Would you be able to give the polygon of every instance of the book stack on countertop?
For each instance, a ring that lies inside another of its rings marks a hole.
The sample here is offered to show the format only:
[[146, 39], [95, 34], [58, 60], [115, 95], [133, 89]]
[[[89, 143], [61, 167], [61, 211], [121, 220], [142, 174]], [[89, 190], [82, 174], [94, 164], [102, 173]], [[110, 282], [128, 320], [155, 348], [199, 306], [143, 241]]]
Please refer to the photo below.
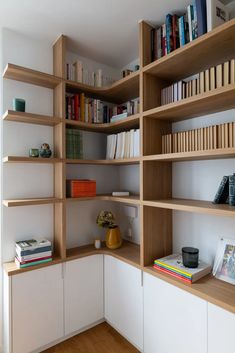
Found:
[[52, 261], [52, 245], [50, 241], [45, 239], [39, 240], [32, 239], [28, 240], [25, 240], [17, 242], [16, 242], [15, 246], [16, 254], [15, 258], [15, 262], [18, 268], [24, 268], [45, 263]]
[[192, 283], [196, 281], [205, 276], [211, 272], [211, 266], [199, 260], [199, 264], [197, 268], [189, 268], [184, 266], [183, 263], [182, 256], [179, 254], [173, 254], [163, 258], [155, 260], [154, 263], [154, 268], [162, 272], [170, 275], [178, 279], [188, 283]]

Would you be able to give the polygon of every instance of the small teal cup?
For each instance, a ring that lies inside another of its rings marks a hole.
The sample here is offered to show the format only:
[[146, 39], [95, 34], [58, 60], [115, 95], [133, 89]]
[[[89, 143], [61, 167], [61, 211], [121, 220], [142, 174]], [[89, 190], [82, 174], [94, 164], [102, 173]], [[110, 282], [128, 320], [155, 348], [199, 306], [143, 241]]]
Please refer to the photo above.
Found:
[[14, 111], [25, 112], [25, 100], [20, 98], [14, 98], [13, 101], [13, 109]]

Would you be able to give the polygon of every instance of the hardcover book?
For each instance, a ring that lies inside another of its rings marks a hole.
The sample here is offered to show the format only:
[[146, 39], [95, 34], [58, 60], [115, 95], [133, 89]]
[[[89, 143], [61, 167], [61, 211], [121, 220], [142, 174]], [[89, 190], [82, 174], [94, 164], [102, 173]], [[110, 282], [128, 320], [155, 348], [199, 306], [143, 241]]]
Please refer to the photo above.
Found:
[[220, 184], [214, 199], [213, 203], [216, 204], [226, 203], [229, 195], [229, 178], [228, 176], [224, 176]]

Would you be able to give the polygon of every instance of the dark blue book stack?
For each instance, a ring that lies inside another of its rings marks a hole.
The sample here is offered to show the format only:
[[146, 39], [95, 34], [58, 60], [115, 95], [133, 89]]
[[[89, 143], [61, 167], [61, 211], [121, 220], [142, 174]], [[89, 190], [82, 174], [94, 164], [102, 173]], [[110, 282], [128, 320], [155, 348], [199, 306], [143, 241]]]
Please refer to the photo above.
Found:
[[207, 31], [207, 9], [206, 0], [195, 0], [196, 9], [197, 15], [197, 22], [198, 32], [198, 36], [200, 36], [206, 33]]
[[229, 177], [229, 205], [234, 206], [235, 206], [235, 174], [234, 174], [230, 176]]

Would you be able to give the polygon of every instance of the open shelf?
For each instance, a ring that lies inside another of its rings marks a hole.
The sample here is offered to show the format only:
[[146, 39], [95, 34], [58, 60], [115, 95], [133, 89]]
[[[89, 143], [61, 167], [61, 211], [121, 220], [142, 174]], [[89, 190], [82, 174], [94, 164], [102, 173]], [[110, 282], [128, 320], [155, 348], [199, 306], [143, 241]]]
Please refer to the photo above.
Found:
[[83, 92], [86, 94], [95, 98], [99, 98], [103, 100], [119, 104], [139, 96], [139, 71], [136, 71], [125, 77], [117, 81], [108, 87], [95, 87], [91, 86], [81, 83], [69, 80], [66, 81], [66, 91], [70, 93], [76, 93]]
[[226, 148], [226, 149], [204, 150], [200, 151], [186, 152], [173, 153], [165, 154], [161, 154], [145, 156], [143, 158], [144, 161], [149, 161], [176, 162], [185, 161], [204, 160], [221, 159], [234, 158], [235, 156], [235, 148]]
[[70, 249], [67, 250], [67, 258], [66, 256], [67, 261], [75, 259], [93, 255], [96, 254], [103, 254], [110, 255], [130, 264], [136, 267], [140, 268], [140, 246], [136, 244], [128, 242], [129, 241], [123, 241], [123, 242], [122, 246], [118, 249], [114, 250], [109, 249], [104, 245], [102, 245], [102, 249], [96, 250], [93, 244]]
[[6, 273], [10, 276], [30, 271], [39, 269], [44, 267], [48, 267], [53, 265], [58, 264], [62, 262], [61, 258], [54, 256], [53, 255], [53, 260], [47, 263], [37, 264], [39, 265], [32, 266], [25, 268], [18, 268], [15, 262], [9, 262], [4, 264], [3, 266]]
[[9, 63], [6, 67], [3, 73], [3, 78], [5, 78], [23, 82], [52, 89], [56, 87], [61, 81], [61, 79], [55, 76], [35, 70], [16, 65], [12, 64]]
[[206, 276], [196, 282], [192, 284], [188, 284], [169, 275], [163, 273], [159, 271], [152, 266], [144, 267], [144, 271], [161, 279], [167, 282], [191, 293], [209, 302], [219, 306], [231, 312], [235, 313], [235, 286], [226, 282], [219, 280], [215, 278], [211, 275]]
[[36, 157], [38, 158], [33, 157], [29, 157], [11, 156], [7, 156], [3, 158], [3, 162], [6, 163], [33, 163], [48, 164], [62, 162], [62, 160], [58, 158], [48, 158]]
[[234, 19], [209, 32], [193, 41], [152, 63], [144, 67], [143, 72], [154, 75], [160, 78], [168, 80], [176, 81], [190, 76], [201, 71], [203, 71], [210, 67], [234, 58], [235, 25], [235, 21]]
[[154, 207], [173, 210], [191, 212], [207, 214], [209, 215], [226, 216], [235, 217], [235, 206], [230, 206], [226, 204], [214, 204], [208, 201], [193, 200], [185, 199], [168, 199], [166, 200], [159, 200], [143, 201], [143, 204], [146, 206]]
[[3, 205], [7, 207], [28, 206], [31, 205], [35, 205], [52, 204], [61, 202], [61, 200], [56, 198], [29, 198], [27, 199], [19, 199], [3, 200]]
[[69, 198], [65, 199], [69, 202], [79, 202], [91, 200], [97, 201], [109, 201], [122, 203], [138, 205], [140, 204], [140, 197], [136, 195], [134, 196], [132, 195], [128, 197], [127, 196], [123, 197], [119, 196], [121, 197], [112, 196], [111, 194], [107, 194], [103, 195], [97, 195], [93, 197], [87, 197]]
[[22, 112], [18, 112], [11, 110], [7, 110], [9, 111], [6, 111], [2, 118], [3, 120], [8, 121], [20, 122], [22, 123], [33, 124], [49, 126], [54, 126], [62, 122], [62, 119], [55, 117], [30, 113]]
[[74, 120], [66, 120], [66, 125], [68, 126], [75, 127], [82, 130], [96, 132], [110, 133], [119, 132], [124, 130], [128, 130], [139, 127], [140, 114], [135, 114], [124, 119], [116, 122], [111, 123], [99, 124], [91, 123], [93, 124]]
[[74, 159], [66, 159], [66, 163], [69, 164], [78, 164], [97, 165], [130, 165], [139, 164], [140, 160], [140, 157], [135, 157], [137, 158], [116, 159], [110, 160], [106, 159], [102, 160], [92, 160]]
[[224, 87], [220, 88], [201, 94], [190, 97], [177, 102], [174, 102], [170, 104], [164, 105], [148, 110], [143, 113], [144, 117], [148, 117], [171, 121], [180, 121], [217, 112], [223, 111], [231, 109], [235, 107], [235, 102], [234, 98], [235, 94], [235, 84], [231, 84]]

